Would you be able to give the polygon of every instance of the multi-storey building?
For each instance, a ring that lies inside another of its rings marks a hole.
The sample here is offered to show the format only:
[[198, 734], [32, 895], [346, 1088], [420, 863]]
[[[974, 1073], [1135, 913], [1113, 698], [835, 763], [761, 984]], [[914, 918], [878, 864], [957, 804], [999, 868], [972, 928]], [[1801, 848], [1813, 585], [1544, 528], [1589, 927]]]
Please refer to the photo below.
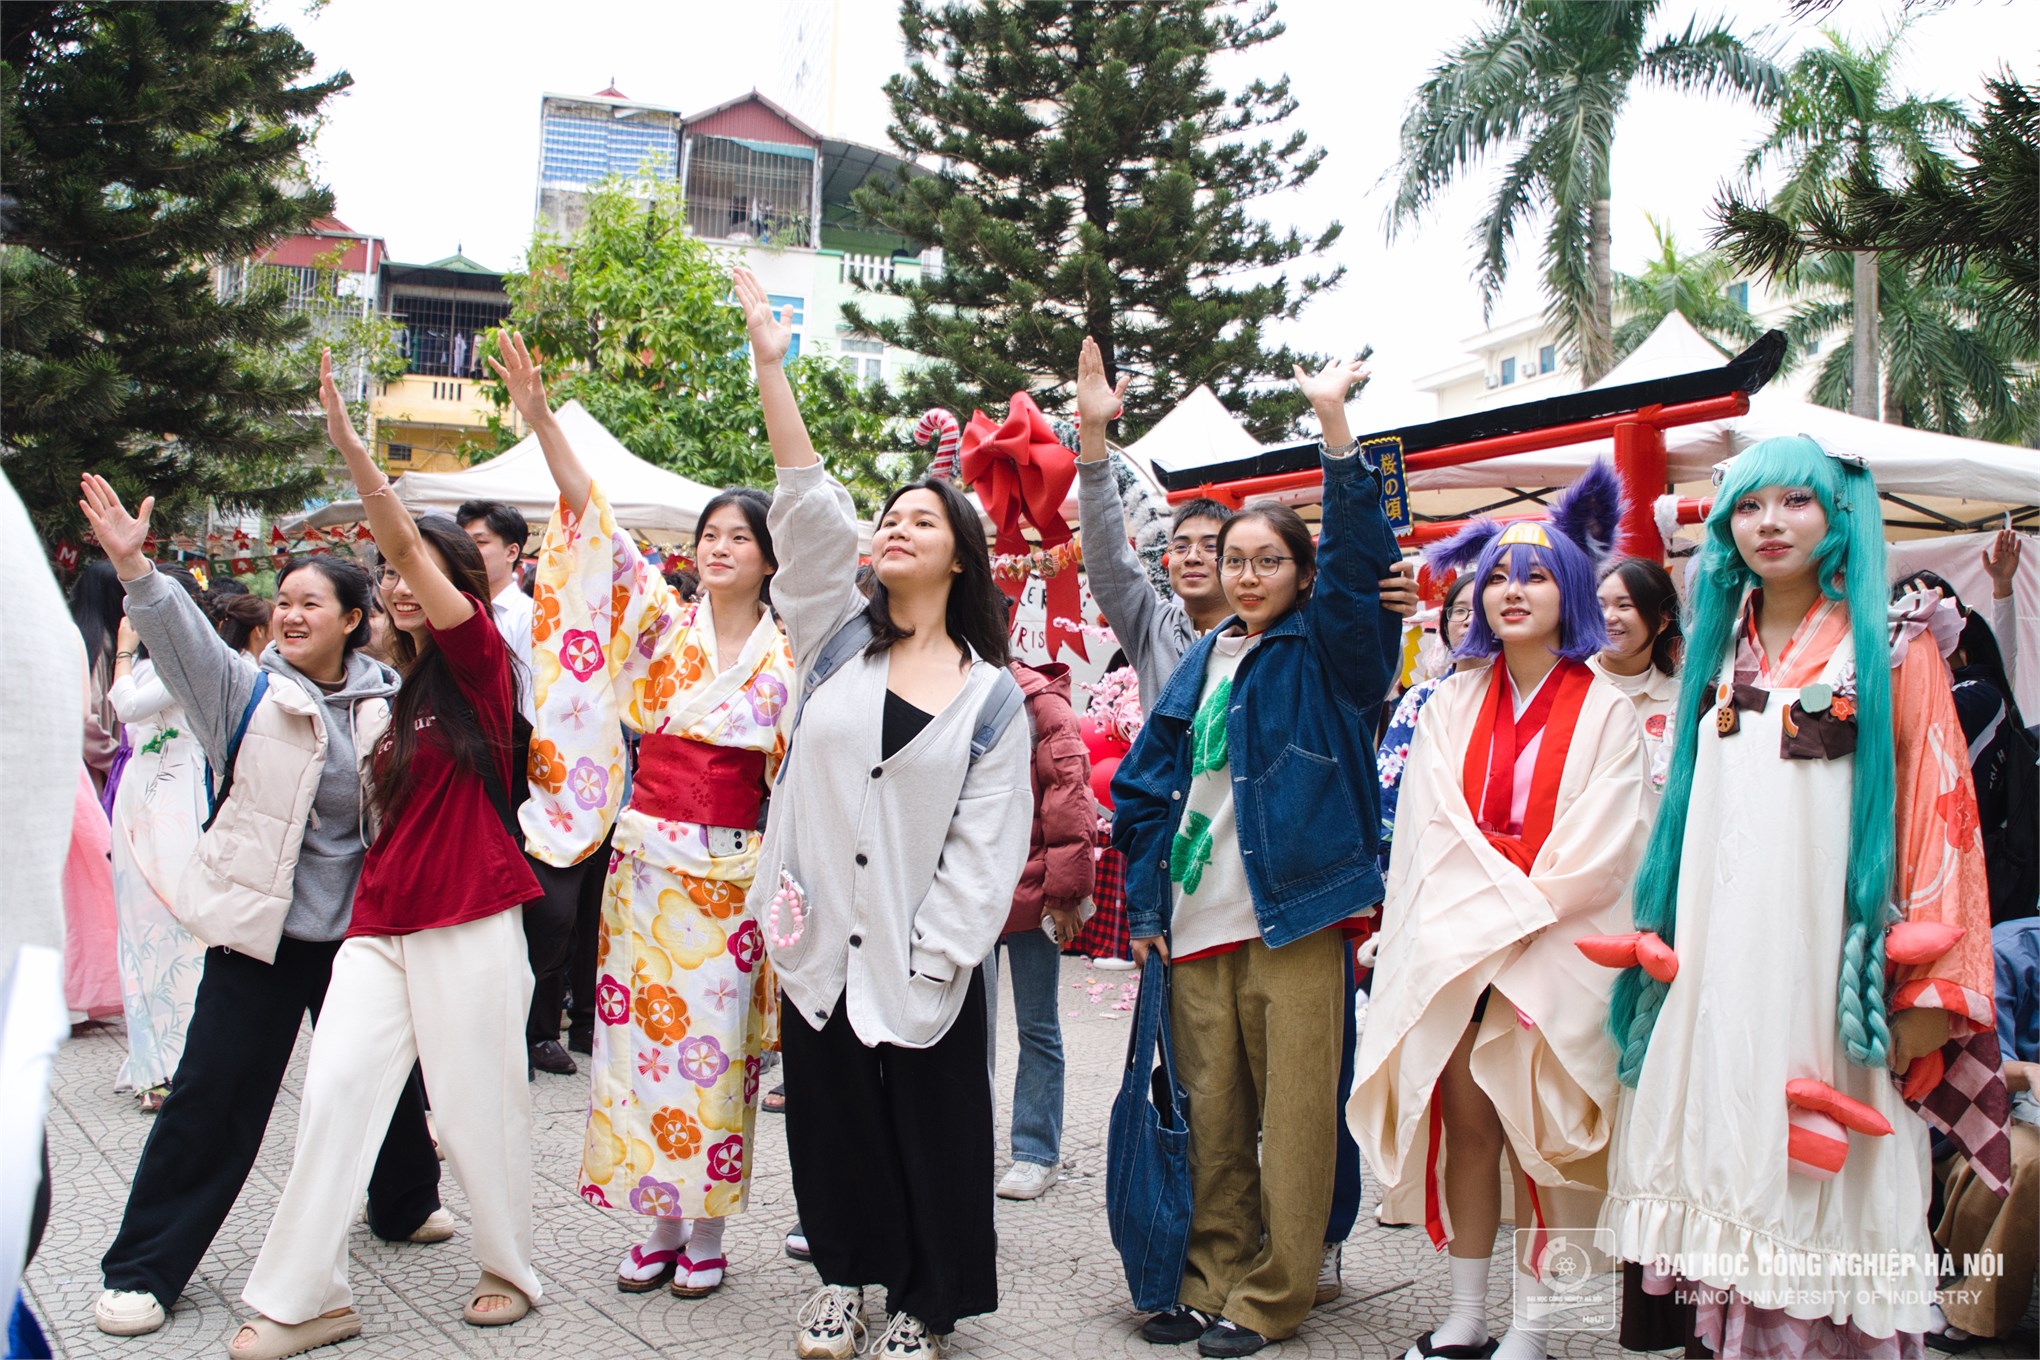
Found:
[[[612, 88], [593, 96], [545, 95], [541, 101], [541, 148], [536, 206], [542, 228], [568, 236], [582, 223], [588, 188], [611, 175], [683, 184], [691, 232], [725, 249], [759, 276], [778, 307], [793, 309], [795, 352], [832, 354], [864, 380], [890, 377], [915, 357], [850, 331], [841, 306], [857, 295], [857, 284], [916, 277], [924, 269], [940, 268], [939, 252], [920, 253], [906, 240], [859, 224], [849, 196], [865, 180], [913, 169], [886, 151], [824, 134], [756, 91], [692, 114], [630, 100]], [[900, 314], [905, 306], [893, 299], [867, 294], [857, 299], [874, 315]]]
[[[457, 253], [429, 264], [384, 263], [378, 308], [396, 324], [395, 342], [407, 365], [403, 375], [377, 386], [369, 401], [369, 441], [371, 450], [393, 475], [412, 470], [443, 471], [463, 466], [457, 450], [463, 442], [482, 433], [497, 410], [482, 394], [481, 383], [488, 375], [481, 344], [486, 330], [502, 323], [510, 311], [500, 273]], [[515, 422], [515, 411], [505, 411], [502, 418]]]

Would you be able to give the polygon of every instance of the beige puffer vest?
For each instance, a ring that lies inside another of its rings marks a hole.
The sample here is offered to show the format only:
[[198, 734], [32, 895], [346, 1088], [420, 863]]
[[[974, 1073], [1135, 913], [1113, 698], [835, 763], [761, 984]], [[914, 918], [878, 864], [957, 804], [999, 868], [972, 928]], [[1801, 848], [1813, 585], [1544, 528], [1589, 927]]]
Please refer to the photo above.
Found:
[[[325, 761], [327, 738], [320, 700], [295, 683], [274, 677], [252, 715], [235, 761], [232, 789], [179, 883], [174, 913], [190, 932], [207, 945], [235, 950], [268, 963], [273, 962], [292, 898], [300, 850]], [[388, 701], [379, 697], [360, 702], [354, 713], [354, 736], [358, 775], [367, 803], [367, 766], [391, 719]]]

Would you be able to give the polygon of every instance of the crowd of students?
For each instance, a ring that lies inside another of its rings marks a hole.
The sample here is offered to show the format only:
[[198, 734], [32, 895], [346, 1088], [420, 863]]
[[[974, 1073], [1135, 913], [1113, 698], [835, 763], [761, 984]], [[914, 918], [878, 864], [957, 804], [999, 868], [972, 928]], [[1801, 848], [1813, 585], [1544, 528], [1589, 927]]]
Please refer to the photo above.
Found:
[[[1476, 521], [1428, 555], [1445, 587], [1429, 674], [1396, 694], [1417, 585], [1382, 512], [1380, 477], [1345, 417], [1357, 362], [1295, 376], [1322, 428], [1323, 515], [1191, 500], [1171, 520], [1164, 594], [1131, 544], [1105, 437], [1124, 393], [1087, 340], [1077, 380], [1081, 546], [1090, 587], [1137, 680], [1144, 723], [1111, 781], [1109, 862], [1067, 670], [1019, 661], [975, 505], [939, 476], [894, 489], [859, 551], [860, 515], [814, 450], [783, 367], [791, 329], [745, 270], [735, 270], [778, 485], [722, 492], [705, 508], [684, 584], [643, 555], [551, 415], [540, 364], [513, 333], [491, 359], [559, 488], [527, 596], [517, 576], [529, 526], [506, 505], [412, 519], [370, 458], [323, 368], [326, 420], [375, 532], [381, 576], [331, 556], [292, 560], [268, 603], [200, 602], [195, 583], [144, 558], [150, 513], [88, 474], [82, 503], [102, 550], [90, 785], [108, 787], [128, 1059], [119, 1079], [156, 1111], [94, 1310], [101, 1331], [138, 1336], [160, 1328], [248, 1178], [303, 1016], [315, 1022], [294, 1158], [227, 1354], [270, 1360], [358, 1335], [345, 1244], [358, 1205], [385, 1240], [445, 1241], [441, 1155], [471, 1204], [469, 1324], [511, 1325], [541, 1301], [532, 1235], [530, 1074], [591, 1068], [580, 1197], [619, 1216], [617, 1289], [704, 1298], [731, 1269], [724, 1225], [747, 1206], [763, 1080], [778, 1054], [800, 1242], [821, 1284], [787, 1319], [799, 1357], [933, 1357], [959, 1321], [999, 1306], [994, 1198], [1035, 1199], [1057, 1181], [1063, 1112], [1058, 965], [1097, 896], [1121, 890], [1131, 956], [1161, 988], [1187, 1108], [1191, 1208], [1176, 1302], [1141, 1323], [1146, 1341], [1237, 1357], [1289, 1336], [1338, 1294], [1366, 1168], [1450, 1256], [1450, 1298], [1408, 1355], [1536, 1360], [1550, 1345], [1545, 1249], [1568, 1229], [1605, 1228], [1625, 1267], [1624, 1342], [1730, 1356], [1903, 1354], [2011, 1325], [2026, 1295], [2000, 1277], [1988, 1305], [1937, 1310], [1937, 1280], [1878, 1264], [1993, 1243], [2030, 1283], [2035, 1141], [2028, 1122], [2036, 1034], [2030, 845], [2015, 833], [2031, 761], [1999, 635], [1937, 579], [1904, 581], [1893, 604], [1870, 474], [1806, 438], [1771, 440], [1727, 463], [1683, 605], [1664, 567], [1613, 553], [1622, 500], [1611, 471], [1595, 467], [1539, 520]], [[991, 1035], [1003, 970], [1021, 1039], [1006, 1172], [997, 1176]], [[1513, 1324], [1496, 1338], [1486, 1307], [1498, 1226], [1523, 1226]], [[2004, 534], [1985, 563], [2005, 600], [2020, 544]]]

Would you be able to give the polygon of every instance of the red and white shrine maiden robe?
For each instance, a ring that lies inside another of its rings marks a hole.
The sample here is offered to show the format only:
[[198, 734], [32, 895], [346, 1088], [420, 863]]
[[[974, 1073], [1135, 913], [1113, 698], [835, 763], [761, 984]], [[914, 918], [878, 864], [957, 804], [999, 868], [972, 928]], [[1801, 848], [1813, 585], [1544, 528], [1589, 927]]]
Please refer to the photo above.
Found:
[[1578, 663], [1562, 660], [1533, 694], [1520, 701], [1500, 660], [1485, 672], [1467, 672], [1440, 686], [1421, 712], [1403, 781], [1377, 963], [1348, 1112], [1355, 1139], [1385, 1187], [1413, 1178], [1426, 1183], [1427, 1227], [1440, 1244], [1450, 1239], [1436, 1167], [1435, 1086], [1485, 990], [1492, 987], [1471, 1053], [1470, 1073], [1495, 1105], [1511, 1147], [1534, 1185], [1597, 1191], [1605, 1184], [1605, 1160], [1617, 1091], [1614, 1052], [1603, 1030], [1613, 973], [1589, 962], [1573, 945], [1577, 938], [1629, 929], [1628, 889], [1645, 842], [1647, 770], [1639, 726], [1631, 700]]
[[[757, 862], [761, 803], [784, 753], [793, 670], [785, 638], [768, 611], [757, 621], [739, 655], [720, 658], [709, 598], [685, 604], [617, 525], [598, 487], [583, 516], [561, 503], [544, 538], [534, 602], [533, 681], [537, 714], [529, 769], [533, 791], [520, 816], [531, 851], [551, 863], [572, 864], [592, 853], [615, 822], [600, 923], [591, 1101], [580, 1178], [582, 1197], [595, 1205], [651, 1215], [726, 1216], [745, 1206], [759, 1073], [778, 1013], [760, 926], [744, 909]], [[642, 735], [631, 805], [619, 814], [626, 725]]]
[[[1846, 605], [1822, 599], [1775, 661], [1765, 655], [1746, 610], [1734, 659], [1721, 670], [1728, 698], [1702, 714], [1679, 883], [1674, 945], [1680, 968], [1663, 1001], [1635, 1090], [1624, 1094], [1603, 1217], [1621, 1257], [1731, 1294], [1701, 1301], [1698, 1328], [1719, 1354], [1901, 1354], [1895, 1334], [1927, 1331], [1935, 1281], [1865, 1257], [1928, 1260], [1929, 1130], [1902, 1098], [1892, 1073], [1849, 1061], [1837, 1022], [1838, 969], [1847, 926], [1846, 878], [1854, 755], [1784, 757], [1785, 718], [1809, 685], [1828, 687], [1811, 705], [1853, 722], [1854, 656]], [[1946, 1009], [1955, 1040], [1992, 1028], [1995, 1016], [1988, 902], [1967, 753], [1942, 659], [1925, 639], [1891, 671], [1897, 786], [1896, 904], [1907, 919], [1957, 924], [1968, 931], [1952, 952], [1933, 963], [1894, 969], [1886, 984], [1889, 1014], [1916, 1007]], [[1789, 1170], [1787, 1081], [1811, 1077], [1877, 1109], [1895, 1129], [1888, 1137], [1849, 1134], [1846, 1164], [1831, 1181]], [[1769, 693], [1759, 712], [1752, 691]]]

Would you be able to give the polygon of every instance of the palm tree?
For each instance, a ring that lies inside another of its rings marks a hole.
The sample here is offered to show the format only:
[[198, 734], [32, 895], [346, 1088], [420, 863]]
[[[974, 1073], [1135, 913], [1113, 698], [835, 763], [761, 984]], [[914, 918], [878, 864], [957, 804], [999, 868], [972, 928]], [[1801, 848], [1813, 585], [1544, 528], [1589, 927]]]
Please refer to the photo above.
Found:
[[[1833, 30], [1821, 30], [1822, 43], [1808, 48], [1793, 63], [1771, 132], [1748, 153], [1746, 173], [1782, 160], [1788, 175], [1765, 209], [1754, 208], [1732, 189], [1717, 203], [1716, 245], [1794, 232], [1809, 224], [1832, 224], [1850, 187], [1872, 190], [1922, 172], [1939, 176], [1954, 170], [1945, 147], [1968, 123], [1957, 101], [1896, 95], [1893, 76], [1908, 25], [1903, 19], [1879, 42], [1861, 49]], [[1857, 366], [1849, 382], [1853, 414], [1875, 419], [1879, 411], [1879, 264], [1874, 249], [1852, 250], [1853, 339], [1849, 349]]]
[[1618, 363], [1647, 338], [1668, 314], [1677, 311], [1702, 334], [1733, 353], [1755, 341], [1764, 330], [1749, 311], [1745, 301], [1731, 293], [1739, 274], [1727, 259], [1713, 250], [1682, 255], [1672, 232], [1654, 218], [1648, 218], [1659, 249], [1640, 275], [1616, 274], [1614, 281], [1614, 311], [1623, 318], [1613, 330], [1613, 357]]
[[[1893, 259], [1874, 275], [1879, 292], [1879, 322], [1870, 329], [1884, 373], [1881, 413], [1884, 422], [2006, 442], [2027, 442], [2032, 438], [2033, 396], [2030, 368], [2040, 356], [2040, 339], [2005, 319], [1978, 267], [1906, 266]], [[1804, 353], [1825, 336], [1846, 334], [1825, 356], [1816, 373], [1809, 397], [1817, 404], [1856, 412], [1858, 327], [1853, 326], [1859, 255], [1836, 252], [1809, 257], [1788, 278], [1804, 299], [1784, 323], [1792, 351]]]
[[1704, 30], [1691, 21], [1682, 33], [1649, 41], [1650, 22], [1661, 0], [1607, 0], [1598, 4], [1561, 0], [1491, 0], [1493, 20], [1446, 55], [1413, 97], [1402, 127], [1397, 194], [1388, 214], [1388, 235], [1419, 218], [1446, 186], [1491, 154], [1511, 156], [1479, 232], [1475, 278], [1489, 313], [1507, 277], [1510, 246], [1520, 226], [1541, 216], [1548, 219], [1541, 256], [1549, 313], [1564, 341], [1579, 353], [1584, 382], [1593, 382], [1612, 365], [1611, 156], [1616, 124], [1636, 80], [1695, 93], [1737, 93], [1766, 105], [1776, 97], [1783, 77], [1772, 61], [1719, 22]]

